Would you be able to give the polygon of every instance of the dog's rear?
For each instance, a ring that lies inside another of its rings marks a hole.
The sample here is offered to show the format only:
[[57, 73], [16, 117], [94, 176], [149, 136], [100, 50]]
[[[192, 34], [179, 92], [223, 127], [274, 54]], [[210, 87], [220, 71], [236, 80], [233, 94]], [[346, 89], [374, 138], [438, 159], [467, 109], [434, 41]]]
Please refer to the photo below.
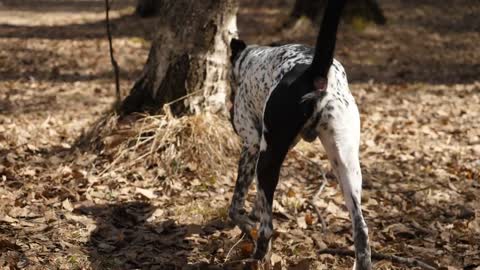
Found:
[[[333, 60], [337, 28], [344, 0], [334, 0], [328, 2], [315, 50], [302, 45], [287, 45], [275, 47], [247, 46], [239, 40], [232, 40], [233, 90], [235, 95], [232, 119], [236, 132], [242, 137], [243, 149], [239, 164], [238, 177], [229, 213], [231, 218], [247, 235], [255, 225], [255, 221], [260, 221], [260, 228], [254, 258], [262, 259], [268, 251], [273, 230], [272, 221], [272, 210], [273, 196], [278, 180], [280, 168], [287, 153], [300, 136], [309, 142], [319, 137], [323, 144], [335, 173], [340, 183], [352, 219], [356, 256], [356, 269], [371, 269], [370, 254], [367, 229], [360, 206], [361, 185], [362, 179], [358, 157], [360, 133], [360, 121], [357, 107], [349, 90], [345, 72], [340, 64]], [[256, 173], [257, 177], [257, 201], [251, 214], [247, 215], [243, 209], [246, 192]]]

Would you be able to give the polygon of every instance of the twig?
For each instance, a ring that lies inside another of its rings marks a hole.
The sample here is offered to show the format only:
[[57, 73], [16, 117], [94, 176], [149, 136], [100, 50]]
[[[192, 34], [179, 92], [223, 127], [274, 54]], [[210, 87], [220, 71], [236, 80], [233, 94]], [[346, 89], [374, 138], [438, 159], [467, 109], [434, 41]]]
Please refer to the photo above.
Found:
[[235, 247], [242, 241], [245, 236], [245, 234], [243, 234], [241, 238], [232, 246], [226, 256], [224, 263], [228, 263], [227, 262], [229, 258], [230, 254]]
[[181, 101], [185, 99], [202, 91], [203, 90], [199, 90], [192, 92], [178, 98], [174, 100], [164, 104], [164, 106], [166, 105], [168, 106]]
[[112, 37], [110, 27], [110, 21], [109, 17], [110, 5], [109, 0], [105, 0], [106, 14], [106, 28], [109, 44], [109, 48], [111, 64], [112, 64], [115, 77], [116, 95], [115, 107], [118, 108], [120, 101], [121, 97], [120, 93], [119, 74], [119, 67], [117, 62], [114, 57], [113, 50], [112, 41]]
[[320, 219], [322, 226], [322, 233], [325, 233], [327, 228], [327, 226], [326, 222], [321, 213], [321, 212], [318, 207], [314, 203], [320, 194], [321, 194], [327, 183], [327, 180], [324, 173], [322, 171], [323, 181], [321, 185], [315, 194], [311, 199], [307, 201], [312, 207], [318, 216], [319, 220]]
[[[376, 252], [372, 252], [371, 258], [374, 260], [388, 260], [394, 263], [403, 264], [412, 267], [418, 266], [424, 269], [431, 270], [435, 270], [436, 268], [420, 260], [414, 258], [410, 258], [402, 257], [394, 255], [389, 255]], [[318, 252], [320, 254], [326, 254], [344, 256], [355, 257], [355, 253], [353, 250], [341, 249], [332, 249], [326, 248], [328, 249], [323, 249]]]
[[235, 261], [224, 262], [223, 265], [224, 266], [240, 263], [255, 263], [260, 261], [255, 259], [249, 258], [245, 258], [247, 259], [233, 260]]
[[323, 190], [328, 182], [328, 181], [324, 172], [322, 172], [322, 176], [323, 180], [322, 184], [318, 190], [313, 197], [313, 199], [316, 199], [323, 191]]
[[312, 207], [316, 213], [321, 222], [322, 226], [322, 233], [325, 233], [327, 228], [327, 226], [326, 222], [323, 217], [318, 207], [310, 200], [308, 202]]

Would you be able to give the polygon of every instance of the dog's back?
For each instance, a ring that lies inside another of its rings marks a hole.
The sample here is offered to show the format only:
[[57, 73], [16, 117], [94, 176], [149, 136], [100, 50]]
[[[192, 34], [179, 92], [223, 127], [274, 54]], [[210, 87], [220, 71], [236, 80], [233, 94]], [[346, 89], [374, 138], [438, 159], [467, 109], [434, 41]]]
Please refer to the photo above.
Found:
[[[308, 46], [297, 44], [282, 45], [284, 46], [271, 47], [251, 45], [245, 48], [235, 59], [233, 69], [234, 84], [233, 86], [235, 95], [234, 102], [233, 123], [236, 130], [244, 130], [245, 121], [253, 117], [256, 121], [255, 126], [261, 130], [265, 107], [270, 96], [277, 88], [281, 87], [282, 80], [286, 80], [285, 75], [288, 74], [288, 79], [290, 82], [298, 79], [306, 70], [311, 65], [314, 54], [314, 48]], [[319, 95], [310, 86], [305, 89], [292, 89], [289, 91], [300, 91], [304, 93], [304, 101], [315, 102], [315, 107], [311, 112], [322, 110], [326, 103], [321, 101], [325, 98], [331, 97], [347, 102], [352, 99], [348, 86], [346, 74], [342, 65], [334, 59], [328, 75], [328, 85], [325, 90], [325, 94]], [[315, 121], [315, 119], [311, 119], [309, 122]]]
[[[251, 117], [255, 116], [260, 122], [262, 117], [264, 108], [269, 96], [278, 85], [285, 75], [297, 65], [302, 64], [310, 64], [313, 57], [313, 49], [303, 45], [287, 45], [275, 47], [268, 47], [252, 45], [243, 50], [234, 63], [233, 74], [234, 78], [233, 93], [235, 94], [234, 105], [234, 113], [233, 122], [236, 128], [242, 125], [244, 120], [242, 115], [247, 114]], [[261, 123], [256, 124], [261, 126]]]

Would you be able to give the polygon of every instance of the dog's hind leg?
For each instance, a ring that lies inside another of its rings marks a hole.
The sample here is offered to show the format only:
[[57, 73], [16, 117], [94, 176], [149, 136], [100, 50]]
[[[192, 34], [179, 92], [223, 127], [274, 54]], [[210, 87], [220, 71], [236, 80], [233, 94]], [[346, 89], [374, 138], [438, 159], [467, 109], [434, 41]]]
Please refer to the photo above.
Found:
[[371, 254], [368, 238], [368, 232], [367, 225], [362, 214], [361, 205], [362, 177], [359, 160], [360, 122], [358, 110], [352, 98], [349, 102], [341, 102], [337, 99], [333, 99], [319, 112], [322, 116], [317, 129], [321, 140], [327, 153], [330, 162], [340, 184], [349, 213], [352, 220], [353, 234], [356, 258], [355, 263], [354, 270], [368, 270], [372, 269], [371, 262]]
[[244, 140], [244, 143], [238, 167], [238, 173], [233, 196], [228, 214], [235, 224], [238, 225], [241, 230], [248, 235], [256, 224], [246, 213], [244, 206], [246, 195], [255, 175], [255, 170], [259, 149], [258, 134], [255, 130], [250, 133], [251, 135], [248, 139]]
[[257, 176], [258, 180], [257, 189], [257, 201], [256, 210], [260, 218], [260, 226], [254, 257], [256, 259], [263, 259], [270, 249], [271, 239], [273, 233], [272, 212], [272, 207], [274, 194], [278, 181], [281, 166], [286, 155], [293, 140], [287, 141], [276, 139], [274, 134], [264, 134], [262, 138], [261, 149], [257, 165]]
[[306, 120], [301, 111], [294, 105], [300, 104], [293, 99], [292, 104], [287, 104], [284, 108], [283, 106], [286, 99], [277, 93], [279, 95], [271, 97], [265, 111], [263, 131], [261, 140], [259, 157], [257, 163], [257, 201], [256, 210], [260, 218], [260, 227], [254, 257], [256, 259], [263, 259], [269, 251], [271, 244], [271, 238], [273, 233], [272, 212], [272, 206], [274, 197], [274, 193], [277, 185], [282, 164], [289, 150], [295, 142], [303, 125]]

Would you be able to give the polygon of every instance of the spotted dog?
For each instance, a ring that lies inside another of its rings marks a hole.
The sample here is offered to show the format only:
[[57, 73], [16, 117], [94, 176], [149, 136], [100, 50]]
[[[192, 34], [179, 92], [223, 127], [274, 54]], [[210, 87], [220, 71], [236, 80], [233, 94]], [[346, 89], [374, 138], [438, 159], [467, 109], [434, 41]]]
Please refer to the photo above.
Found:
[[[273, 230], [272, 219], [272, 204], [281, 166], [288, 151], [301, 139], [311, 142], [317, 138], [321, 140], [337, 178], [340, 182], [343, 193], [352, 221], [356, 259], [354, 269], [360, 270], [371, 269], [371, 259], [367, 228], [360, 205], [362, 177], [359, 160], [360, 123], [359, 114], [355, 101], [349, 90], [346, 74], [341, 64], [333, 58], [338, 24], [345, 0], [330, 0], [325, 10], [325, 14], [315, 48], [311, 48], [303, 45], [288, 45], [273, 47], [252, 45], [248, 46], [241, 40], [233, 39], [231, 43], [233, 73], [232, 88], [233, 104], [231, 116], [235, 131], [242, 138], [243, 144], [238, 169], [238, 176], [228, 216], [241, 228], [244, 233], [249, 234], [259, 220], [260, 226], [254, 254], [254, 259], [263, 259], [270, 248]], [[257, 178], [257, 195], [254, 209], [248, 215], [244, 209], [245, 196], [256, 174]]]

